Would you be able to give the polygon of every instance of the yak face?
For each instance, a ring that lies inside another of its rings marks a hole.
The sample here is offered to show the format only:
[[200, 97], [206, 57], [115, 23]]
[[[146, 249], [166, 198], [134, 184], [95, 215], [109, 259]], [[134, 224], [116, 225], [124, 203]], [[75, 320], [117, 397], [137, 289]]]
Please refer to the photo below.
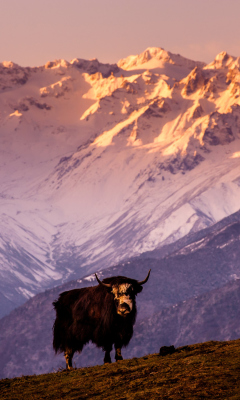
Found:
[[112, 291], [111, 291], [113, 294], [117, 312], [119, 315], [124, 317], [130, 313], [132, 311], [135, 299], [136, 294], [136, 290], [134, 290], [133, 285], [129, 283], [123, 283], [121, 284], [112, 286]]
[[107, 278], [102, 281], [98, 278], [97, 274], [95, 274], [97, 280], [99, 284], [106, 288], [107, 290], [113, 294], [117, 313], [121, 316], [125, 317], [133, 311], [137, 312], [136, 311], [135, 300], [135, 296], [142, 291], [142, 285], [148, 281], [150, 274], [150, 269], [147, 276], [143, 281], [139, 281], [132, 279], [124, 277], [120, 277]]

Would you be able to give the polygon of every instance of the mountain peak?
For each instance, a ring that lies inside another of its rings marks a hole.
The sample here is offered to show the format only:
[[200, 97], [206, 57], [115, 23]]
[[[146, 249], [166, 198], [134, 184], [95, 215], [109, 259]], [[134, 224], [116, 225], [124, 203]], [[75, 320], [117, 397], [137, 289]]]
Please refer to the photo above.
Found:
[[63, 59], [58, 59], [53, 61], [49, 61], [45, 64], [45, 68], [48, 69], [52, 69], [61, 67], [66, 68], [71, 64], [67, 61]]
[[218, 61], [222, 60], [220, 61], [226, 61], [230, 57], [226, 51], [223, 51], [219, 53], [215, 58], [215, 60], [220, 60]]
[[192, 69], [196, 66], [201, 66], [201, 67], [205, 66], [205, 63], [192, 61], [192, 60], [185, 58], [178, 54], [174, 54], [170, 52], [166, 51], [162, 48], [158, 47], [148, 47], [145, 51], [138, 55], [132, 55], [124, 59], [122, 59], [118, 62], [118, 66], [123, 69], [128, 70], [144, 68], [150, 68], [148, 69], [158, 68], [162, 68], [165, 64], [169, 64], [186, 67]]
[[161, 48], [155, 47], [150, 47], [145, 50], [145, 51], [138, 55], [131, 55], [124, 59], [122, 59], [118, 62], [118, 66], [121, 68], [126, 69], [132, 69], [145, 64], [154, 59], [159, 61], [166, 62], [171, 62], [170, 54], [168, 52]]
[[4, 62], [0, 63], [0, 66], [10, 69], [14, 68], [19, 67], [18, 64], [15, 63], [11, 61], [2, 61]]
[[225, 68], [229, 68], [231, 69], [236, 67], [239, 68], [240, 66], [240, 57], [234, 57], [230, 55], [225, 51], [221, 51], [215, 58], [214, 61], [209, 64], [206, 68], [218, 69]]
[[71, 61], [71, 64], [79, 69], [82, 69], [90, 75], [100, 72], [104, 78], [106, 78], [113, 73], [117, 73], [119, 70], [117, 64], [110, 64], [106, 63], [106, 64], [99, 62], [97, 58], [95, 58], [88, 60], [77, 58], [76, 58]]

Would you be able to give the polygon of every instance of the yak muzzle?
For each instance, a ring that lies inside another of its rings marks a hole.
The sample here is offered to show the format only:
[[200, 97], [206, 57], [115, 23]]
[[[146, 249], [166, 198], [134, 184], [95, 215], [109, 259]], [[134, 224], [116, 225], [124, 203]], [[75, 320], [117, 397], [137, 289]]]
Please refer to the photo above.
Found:
[[124, 316], [128, 315], [131, 311], [131, 310], [128, 304], [127, 303], [123, 303], [119, 305], [117, 309], [117, 313], [122, 316], [124, 317]]

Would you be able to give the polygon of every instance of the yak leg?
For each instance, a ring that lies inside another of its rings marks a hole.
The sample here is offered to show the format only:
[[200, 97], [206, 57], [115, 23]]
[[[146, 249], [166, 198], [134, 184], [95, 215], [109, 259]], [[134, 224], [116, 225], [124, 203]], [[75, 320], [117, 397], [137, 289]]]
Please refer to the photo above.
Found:
[[110, 353], [112, 349], [112, 346], [108, 346], [110, 347], [105, 347], [104, 350], [105, 350], [104, 363], [111, 363], [111, 358]]
[[67, 370], [71, 370], [72, 368], [72, 360], [74, 353], [72, 350], [68, 349], [64, 352], [65, 359], [66, 361], [66, 368]]
[[115, 360], [118, 361], [123, 360], [123, 358], [121, 354], [121, 347], [120, 347], [116, 345], [115, 346]]

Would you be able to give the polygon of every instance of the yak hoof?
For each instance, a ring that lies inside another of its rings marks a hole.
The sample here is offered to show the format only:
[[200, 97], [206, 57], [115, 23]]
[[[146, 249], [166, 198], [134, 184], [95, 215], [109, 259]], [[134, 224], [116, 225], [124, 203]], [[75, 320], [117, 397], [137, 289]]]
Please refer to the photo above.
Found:
[[110, 355], [109, 357], [105, 357], [104, 360], [104, 364], [112, 363], [111, 362], [111, 360]]

